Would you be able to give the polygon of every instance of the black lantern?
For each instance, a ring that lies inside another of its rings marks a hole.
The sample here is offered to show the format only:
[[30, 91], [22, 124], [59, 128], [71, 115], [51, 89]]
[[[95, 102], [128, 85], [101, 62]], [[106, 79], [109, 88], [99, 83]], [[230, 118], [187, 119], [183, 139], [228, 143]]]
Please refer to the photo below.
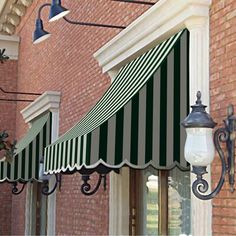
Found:
[[[185, 119], [181, 124], [186, 129], [187, 137], [185, 145], [185, 158], [192, 166], [192, 172], [196, 175], [197, 179], [192, 185], [192, 190], [195, 196], [203, 200], [208, 200], [214, 198], [220, 191], [224, 183], [226, 173], [228, 173], [230, 186], [232, 193], [234, 190], [234, 161], [235, 157], [234, 153], [235, 143], [236, 121], [236, 117], [233, 116], [233, 107], [231, 104], [228, 108], [228, 115], [224, 122], [225, 127], [217, 129], [214, 133], [214, 139], [213, 136], [213, 129], [216, 125], [216, 124], [211, 117], [205, 110], [206, 106], [202, 104], [201, 99], [201, 94], [198, 90], [196, 104], [192, 106], [192, 111]], [[202, 176], [207, 173], [206, 168], [213, 161], [215, 153], [215, 147], [217, 151], [221, 160], [222, 166], [222, 171], [221, 176], [219, 182], [217, 186], [210, 194], [205, 194], [208, 190], [209, 186], [206, 180]], [[219, 142], [226, 143], [227, 151], [227, 161], [223, 151]]]

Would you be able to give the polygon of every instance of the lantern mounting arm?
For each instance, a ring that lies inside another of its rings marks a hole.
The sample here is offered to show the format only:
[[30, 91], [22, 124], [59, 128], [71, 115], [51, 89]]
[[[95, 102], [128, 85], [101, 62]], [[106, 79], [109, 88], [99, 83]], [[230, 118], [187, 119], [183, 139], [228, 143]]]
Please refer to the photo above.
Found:
[[[213, 198], [220, 192], [225, 180], [225, 176], [228, 172], [229, 183], [231, 192], [234, 192], [234, 186], [235, 180], [234, 182], [235, 165], [234, 167], [235, 159], [235, 142], [236, 134], [235, 136], [236, 128], [236, 117], [233, 116], [233, 107], [234, 106], [230, 105], [227, 110], [228, 110], [228, 116], [224, 123], [225, 127], [217, 129], [214, 134], [214, 144], [220, 158], [222, 167], [221, 170], [221, 176], [219, 181], [215, 189], [209, 194], [205, 195], [209, 187], [207, 181], [202, 178], [202, 174], [203, 175], [207, 173], [206, 166], [193, 166], [192, 173], [196, 174], [197, 178], [192, 185], [192, 191], [196, 197], [202, 200], [208, 200]], [[226, 159], [225, 155], [220, 145], [220, 141], [222, 143], [226, 143], [227, 152], [228, 154]]]
[[192, 187], [192, 191], [196, 197], [202, 200], [208, 200], [214, 198], [220, 191], [224, 183], [226, 172], [227, 174], [227, 168], [224, 153], [219, 143], [219, 141], [223, 142], [227, 142], [228, 133], [225, 128], [220, 128], [218, 129], [217, 129], [214, 135], [214, 142], [215, 146], [220, 158], [222, 166], [220, 179], [215, 189], [209, 194], [205, 195], [209, 188], [208, 182], [204, 179], [201, 177], [205, 174], [209, 172], [206, 171], [206, 166], [193, 166], [193, 168], [192, 172], [196, 175], [197, 179], [193, 182]]
[[114, 25], [104, 24], [93, 23], [85, 22], [71, 20], [64, 16], [63, 19], [68, 23], [76, 25], [87, 26], [93, 26], [98, 27], [111, 28], [124, 29], [127, 27], [123, 26]]

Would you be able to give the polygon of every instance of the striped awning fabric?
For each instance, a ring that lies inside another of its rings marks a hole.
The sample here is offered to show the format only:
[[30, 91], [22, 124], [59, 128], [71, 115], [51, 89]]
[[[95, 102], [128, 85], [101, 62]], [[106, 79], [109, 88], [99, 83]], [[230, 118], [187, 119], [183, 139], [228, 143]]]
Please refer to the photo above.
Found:
[[27, 182], [33, 180], [38, 180], [39, 167], [39, 163], [40, 159], [43, 155], [44, 148], [50, 144], [51, 136], [51, 113], [49, 112], [35, 119], [32, 123], [31, 127], [27, 133], [24, 138], [23, 138], [17, 143], [16, 148], [15, 154], [11, 162], [11, 163], [5, 161], [0, 163], [0, 182], [6, 181], [11, 182]]
[[183, 146], [184, 148], [185, 131], [180, 129], [180, 121], [184, 119], [188, 113], [188, 31], [184, 30], [150, 50], [126, 65], [119, 72], [114, 81], [104, 95], [83, 119], [62, 136], [54, 143], [45, 149], [45, 174], [96, 169], [100, 165], [110, 168], [119, 168], [125, 165], [135, 168], [144, 168], [150, 165], [158, 169], [170, 169], [177, 165], [179, 167], [183, 169], [188, 169], [188, 165], [184, 159]]

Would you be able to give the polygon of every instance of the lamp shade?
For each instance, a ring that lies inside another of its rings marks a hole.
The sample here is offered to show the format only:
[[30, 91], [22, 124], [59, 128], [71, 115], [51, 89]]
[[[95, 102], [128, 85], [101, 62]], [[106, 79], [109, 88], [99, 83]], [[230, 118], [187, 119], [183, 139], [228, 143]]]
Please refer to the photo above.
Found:
[[185, 158], [187, 162], [194, 166], [206, 166], [210, 164], [213, 161], [215, 152], [213, 140], [213, 133], [212, 135], [213, 130], [212, 128], [208, 128], [202, 127], [204, 128], [186, 128], [187, 137], [186, 140], [184, 151]]
[[51, 22], [59, 19], [63, 17], [69, 13], [71, 11], [61, 6], [61, 1], [59, 0], [52, 0], [52, 2], [49, 15], [49, 22]]
[[49, 33], [43, 29], [43, 24], [41, 19], [36, 19], [35, 30], [33, 34], [33, 44], [36, 44], [41, 42], [50, 37], [50, 33]]
[[214, 151], [213, 134], [212, 136], [213, 129], [216, 125], [216, 124], [211, 117], [205, 110], [206, 106], [202, 104], [201, 99], [201, 93], [199, 90], [197, 93], [197, 99], [196, 104], [191, 106], [192, 110], [191, 112], [185, 119], [181, 124], [186, 129], [187, 137], [185, 145], [185, 158], [191, 165], [196, 166], [205, 166], [209, 165], [212, 161], [214, 157], [215, 149]]

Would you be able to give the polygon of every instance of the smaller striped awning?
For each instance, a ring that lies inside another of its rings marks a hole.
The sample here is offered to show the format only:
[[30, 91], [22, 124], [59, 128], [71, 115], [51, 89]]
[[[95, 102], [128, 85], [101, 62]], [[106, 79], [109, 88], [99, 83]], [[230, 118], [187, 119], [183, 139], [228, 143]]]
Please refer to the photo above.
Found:
[[22, 183], [34, 180], [38, 182], [39, 164], [40, 159], [43, 155], [43, 152], [45, 147], [50, 144], [51, 138], [51, 113], [49, 112], [35, 119], [32, 123], [31, 127], [27, 133], [24, 138], [23, 138], [17, 143], [14, 157], [12, 159], [11, 163], [5, 161], [0, 163], [0, 182], [8, 181], [9, 182], [22, 182]]
[[189, 169], [184, 157], [183, 149], [184, 151], [185, 134], [184, 130], [180, 128], [180, 121], [184, 119], [188, 113], [188, 59], [189, 35], [187, 30], [183, 30], [129, 63], [121, 69], [111, 85], [103, 96], [81, 121], [64, 134], [54, 143], [48, 146], [45, 150], [45, 161], [44, 165], [45, 173], [50, 174], [61, 172], [69, 172], [78, 171], [81, 173], [87, 173], [100, 170], [104, 167], [111, 169], [118, 169], [125, 165], [129, 166], [133, 168], [142, 169], [150, 165], [157, 169], [170, 169], [176, 166], [184, 170]]

